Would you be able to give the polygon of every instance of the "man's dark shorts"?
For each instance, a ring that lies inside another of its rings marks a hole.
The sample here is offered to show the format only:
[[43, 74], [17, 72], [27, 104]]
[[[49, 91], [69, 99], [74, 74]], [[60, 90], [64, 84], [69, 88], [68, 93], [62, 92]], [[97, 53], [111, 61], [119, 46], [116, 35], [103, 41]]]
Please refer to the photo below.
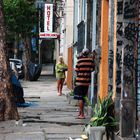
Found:
[[90, 86], [83, 86], [79, 85], [81, 86], [76, 86], [74, 89], [74, 99], [79, 100], [83, 100], [85, 103], [84, 97], [87, 96], [88, 91], [88, 87]]

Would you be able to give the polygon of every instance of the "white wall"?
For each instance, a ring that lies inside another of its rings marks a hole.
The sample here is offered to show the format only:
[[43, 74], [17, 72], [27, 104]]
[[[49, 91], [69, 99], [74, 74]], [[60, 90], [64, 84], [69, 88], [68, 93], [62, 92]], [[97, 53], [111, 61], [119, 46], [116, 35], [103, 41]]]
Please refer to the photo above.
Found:
[[62, 54], [64, 58], [65, 63], [68, 63], [68, 48], [72, 46], [73, 42], [73, 12], [74, 8], [73, 5], [73, 0], [66, 0], [62, 2], [63, 8], [63, 13], [61, 18], [60, 29], [61, 34], [60, 37], [60, 54]]
[[66, 12], [65, 10], [66, 13], [65, 22], [66, 20], [65, 24], [66, 32], [65, 36], [66, 35], [65, 45], [65, 49], [64, 52], [65, 52], [64, 56], [66, 63], [68, 60], [68, 56], [67, 58], [68, 54], [68, 48], [71, 47], [72, 47], [73, 43], [73, 13], [74, 9], [73, 4], [73, 0], [67, 0], [66, 5]]

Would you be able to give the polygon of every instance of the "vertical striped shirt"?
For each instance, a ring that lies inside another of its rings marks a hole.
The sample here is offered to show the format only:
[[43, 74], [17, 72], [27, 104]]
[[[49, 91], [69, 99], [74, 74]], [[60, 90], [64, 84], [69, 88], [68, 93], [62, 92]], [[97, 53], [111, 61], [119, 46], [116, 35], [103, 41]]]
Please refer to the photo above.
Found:
[[91, 72], [94, 71], [95, 65], [93, 59], [93, 58], [84, 57], [79, 59], [78, 59], [75, 70], [76, 70], [77, 74], [76, 81], [76, 85], [84, 85], [86, 86], [90, 84], [91, 82]]

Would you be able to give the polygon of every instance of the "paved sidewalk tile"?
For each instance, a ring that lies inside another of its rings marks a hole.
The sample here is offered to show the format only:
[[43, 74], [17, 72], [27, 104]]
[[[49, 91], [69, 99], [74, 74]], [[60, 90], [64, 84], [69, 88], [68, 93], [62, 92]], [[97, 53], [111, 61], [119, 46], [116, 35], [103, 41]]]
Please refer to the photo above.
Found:
[[75, 138], [79, 138], [83, 132], [83, 129], [85, 125], [89, 119], [86, 115], [86, 119], [82, 120], [80, 119], [76, 119], [78, 112], [78, 106], [73, 105], [69, 104], [66, 95], [69, 91], [69, 90], [65, 84], [63, 89], [63, 93], [62, 97], [57, 95], [56, 81], [55, 77], [51, 76], [42, 76], [36, 81], [27, 81], [21, 80], [21, 84], [24, 90], [24, 96], [26, 103], [30, 103], [28, 107], [19, 107], [18, 110], [20, 117], [21, 121], [19, 121], [19, 125], [16, 125], [14, 120], [12, 121], [5, 121], [0, 123], [0, 140], [65, 140], [69, 137]]
[[45, 137], [43, 132], [30, 132], [26, 133], [15, 133], [7, 134], [5, 138], [5, 140], [45, 140]]

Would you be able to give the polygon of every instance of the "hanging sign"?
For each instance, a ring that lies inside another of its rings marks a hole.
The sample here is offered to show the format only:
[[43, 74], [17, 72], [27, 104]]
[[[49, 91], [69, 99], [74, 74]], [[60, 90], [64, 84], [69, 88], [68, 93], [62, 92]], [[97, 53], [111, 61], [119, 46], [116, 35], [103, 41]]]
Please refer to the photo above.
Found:
[[52, 32], [53, 22], [53, 4], [45, 4], [44, 18], [44, 32]]
[[57, 38], [61, 35], [60, 34], [53, 32], [40, 32], [39, 37], [42, 38], [47, 38], [48, 39], [53, 38]]

